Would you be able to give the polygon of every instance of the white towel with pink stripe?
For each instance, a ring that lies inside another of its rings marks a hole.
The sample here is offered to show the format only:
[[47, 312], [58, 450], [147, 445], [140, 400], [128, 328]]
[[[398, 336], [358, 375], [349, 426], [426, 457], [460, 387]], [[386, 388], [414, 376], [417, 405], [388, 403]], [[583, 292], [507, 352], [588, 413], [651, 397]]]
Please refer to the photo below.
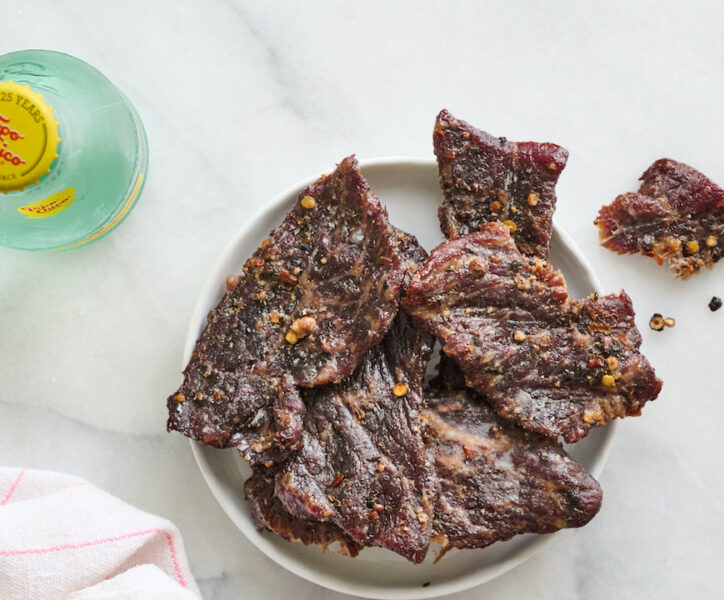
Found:
[[189, 569], [180, 534], [174, 525], [165, 519], [140, 511], [85, 481], [65, 474], [27, 469], [0, 468], [0, 600], [198, 600], [200, 595]]

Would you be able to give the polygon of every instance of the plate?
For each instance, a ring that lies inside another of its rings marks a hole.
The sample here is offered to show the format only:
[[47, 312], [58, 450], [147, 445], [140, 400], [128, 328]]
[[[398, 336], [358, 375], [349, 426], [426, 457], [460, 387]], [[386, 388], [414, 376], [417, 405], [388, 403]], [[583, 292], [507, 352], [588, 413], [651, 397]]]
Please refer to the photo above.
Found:
[[[364, 597], [394, 600], [435, 597], [463, 590], [488, 581], [520, 564], [552, 539], [552, 535], [528, 534], [478, 550], [452, 550], [434, 565], [437, 547], [433, 546], [423, 565], [415, 565], [387, 550], [376, 548], [364, 549], [357, 558], [350, 558], [299, 543], [289, 543], [271, 533], [257, 531], [242, 491], [242, 484], [252, 471], [235, 450], [219, 450], [191, 441], [192, 448], [199, 467], [210, 489], [225, 512], [250, 541], [269, 557], [293, 573], [317, 584], [341, 592]], [[386, 206], [392, 223], [416, 236], [429, 251], [443, 241], [437, 218], [437, 209], [442, 199], [435, 160], [397, 157], [360, 160], [360, 167], [372, 190]], [[282, 222], [285, 214], [297, 200], [299, 193], [320, 176], [316, 175], [291, 187], [266, 204], [264, 209], [245, 224], [221, 255], [206, 281], [195, 307], [185, 343], [184, 365], [188, 362], [196, 341], [206, 324], [206, 316], [224, 294], [226, 276], [238, 273], [241, 266], [273, 228]], [[600, 284], [572, 240], [554, 223], [550, 260], [565, 274], [570, 293], [579, 298], [600, 290]], [[598, 478], [603, 469], [615, 431], [615, 422], [606, 427], [592, 430], [585, 439], [569, 448], [570, 454]]]

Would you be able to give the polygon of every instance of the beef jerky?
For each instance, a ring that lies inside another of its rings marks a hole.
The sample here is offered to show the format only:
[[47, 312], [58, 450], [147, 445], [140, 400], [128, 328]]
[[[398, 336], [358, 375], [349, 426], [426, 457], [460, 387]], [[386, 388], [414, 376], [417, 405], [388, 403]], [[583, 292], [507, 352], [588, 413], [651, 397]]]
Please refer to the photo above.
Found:
[[419, 266], [423, 264], [427, 259], [428, 255], [425, 249], [419, 243], [415, 236], [397, 228], [394, 228], [396, 236], [398, 247], [402, 257], [404, 275], [402, 288], [405, 289]]
[[471, 390], [427, 391], [428, 407], [422, 414], [426, 422], [429, 450], [441, 486], [434, 517], [434, 534], [445, 550], [452, 548], [482, 548], [522, 533], [549, 533], [564, 528], [584, 526], [600, 509], [602, 492], [598, 483], [584, 468], [565, 453], [555, 441], [498, 420], [493, 410]]
[[398, 310], [400, 291], [410, 275], [410, 259], [401, 254], [406, 247], [388, 222], [386, 212], [359, 172], [354, 156], [343, 160], [332, 175], [322, 177], [303, 192], [282, 223], [245, 264], [238, 282], [208, 315], [208, 326], [199, 339], [186, 370], [183, 385], [168, 399], [169, 428], [216, 447], [237, 446], [251, 463], [274, 462], [296, 447], [301, 438], [300, 425], [304, 407], [294, 384], [310, 387], [343, 380], [359, 365], [371, 347], [380, 342]]
[[626, 193], [619, 196], [609, 205], [601, 208], [595, 223], [599, 229], [600, 238], [604, 246], [621, 254], [639, 253], [653, 258], [660, 264], [667, 259], [678, 277], [686, 280], [705, 266], [710, 268], [721, 259], [724, 248], [724, 190], [704, 175], [687, 165], [668, 159], [660, 159], [648, 168], [641, 177], [642, 183], [637, 193]]
[[320, 545], [325, 552], [329, 546], [336, 544], [339, 552], [352, 557], [359, 555], [360, 547], [356, 543], [333, 524], [295, 518], [285, 511], [280, 501], [274, 497], [274, 472], [262, 467], [255, 467], [253, 474], [245, 483], [244, 488], [246, 497], [250, 504], [252, 517], [257, 525], [259, 531], [268, 530], [280, 536], [287, 541], [299, 541], [307, 545], [313, 544]]
[[552, 217], [556, 202], [555, 186], [568, 158], [568, 151], [554, 143], [512, 142], [491, 135], [457, 119], [444, 110], [438, 115], [433, 135], [434, 150], [437, 157], [441, 183], [445, 199], [439, 211], [442, 232], [450, 238], [478, 231], [484, 223], [499, 220], [505, 222], [513, 232], [514, 240], [523, 254], [547, 258], [552, 230]]
[[443, 352], [458, 363], [468, 384], [486, 397], [500, 415], [528, 429], [552, 437], [562, 435], [567, 442], [579, 441], [593, 427], [603, 425], [613, 418], [639, 414], [645, 402], [656, 398], [662, 385], [646, 359], [639, 351], [641, 336], [635, 325], [631, 301], [624, 292], [603, 297], [592, 296], [580, 302], [568, 297], [564, 278], [545, 261], [520, 255], [505, 225], [490, 222], [480, 232], [445, 242], [432, 252], [429, 261], [415, 274], [402, 305], [441, 341]]
[[301, 442], [302, 423], [305, 407], [291, 375], [269, 378], [247, 371], [216, 368], [211, 361], [196, 360], [192, 358], [185, 372], [185, 381], [179, 391], [168, 400], [169, 417], [168, 430], [178, 430], [188, 437], [218, 448], [237, 447], [244, 458], [253, 464], [271, 464], [282, 459]]
[[334, 523], [361, 546], [380, 546], [394, 551], [414, 562], [422, 561], [428, 549], [436, 485], [423, 445], [419, 412], [423, 403], [422, 390], [423, 380], [433, 341], [429, 335], [417, 331], [411, 319], [401, 311], [381, 344], [371, 350], [366, 360], [353, 375], [342, 383], [303, 391], [308, 408], [304, 424], [304, 444], [297, 454], [281, 469], [276, 481], [276, 494], [288, 512], [296, 517]]

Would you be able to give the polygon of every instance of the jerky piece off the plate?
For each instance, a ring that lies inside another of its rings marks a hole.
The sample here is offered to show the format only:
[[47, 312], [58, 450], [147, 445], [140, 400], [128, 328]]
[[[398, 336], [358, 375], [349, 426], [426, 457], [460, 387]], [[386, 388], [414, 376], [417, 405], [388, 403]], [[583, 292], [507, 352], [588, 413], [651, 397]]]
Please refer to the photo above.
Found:
[[639, 414], [644, 404], [658, 396], [661, 384], [645, 357], [639, 352], [641, 337], [635, 325], [631, 301], [624, 292], [599, 298], [595, 295], [580, 301], [569, 298], [562, 275], [541, 259], [525, 257], [517, 249], [506, 227], [499, 223], [489, 223], [479, 232], [445, 242], [433, 251], [427, 263], [417, 272], [410, 285], [403, 306], [440, 340], [443, 352], [456, 361], [465, 375], [466, 383], [486, 397], [498, 414], [528, 429], [552, 437], [563, 436], [568, 443], [582, 439], [592, 427], [603, 425], [613, 418]]
[[686, 280], [705, 266], [710, 268], [721, 259], [724, 248], [724, 190], [701, 173], [689, 166], [669, 159], [660, 159], [648, 168], [641, 177], [642, 183], [637, 193], [626, 193], [619, 196], [609, 205], [601, 208], [595, 223], [604, 246], [621, 254], [640, 253], [653, 258], [661, 265], [667, 258], [678, 277]]
[[584, 468], [565, 453], [555, 441], [500, 421], [488, 404], [471, 390], [427, 390], [428, 408], [422, 412], [427, 426], [428, 449], [440, 483], [440, 492], [435, 510], [433, 537], [443, 545], [443, 551], [453, 548], [481, 548], [523, 533], [549, 533], [564, 528], [580, 527], [590, 521], [600, 508], [602, 492], [598, 483]]
[[429, 547], [436, 483], [423, 444], [419, 411], [423, 407], [422, 384], [433, 341], [430, 335], [417, 331], [411, 318], [401, 311], [383, 342], [371, 350], [366, 360], [351, 377], [339, 384], [303, 391], [308, 408], [304, 423], [303, 446], [293, 458], [281, 468], [277, 478], [275, 493], [289, 513], [299, 518], [326, 521], [338, 526], [361, 546], [380, 546], [394, 551], [414, 562], [422, 561]]
[[168, 399], [168, 430], [178, 430], [189, 437], [217, 447], [237, 446], [251, 463], [269, 463], [279, 460], [299, 443], [304, 406], [294, 385], [313, 386], [340, 381], [352, 373], [366, 355], [384, 336], [398, 310], [400, 293], [410, 274], [410, 258], [402, 255], [406, 247], [398, 231], [389, 224], [386, 212], [361, 175], [354, 157], [344, 159], [331, 175], [324, 176], [304, 191], [281, 225], [271, 233], [244, 266], [238, 284], [224, 296], [217, 307], [209, 313], [208, 325], [199, 339], [186, 370], [183, 385]]
[[547, 258], [552, 230], [552, 217], [556, 202], [555, 186], [568, 158], [568, 151], [552, 143], [512, 142], [491, 135], [457, 119], [445, 110], [438, 115], [433, 135], [434, 150], [437, 157], [441, 183], [445, 199], [439, 210], [442, 233], [451, 238], [478, 231], [484, 223], [499, 220], [506, 223], [513, 232], [514, 240], [523, 254]]
[[250, 504], [252, 516], [257, 525], [259, 531], [266, 529], [280, 536], [287, 541], [300, 541], [306, 545], [314, 544], [320, 545], [325, 552], [330, 545], [338, 544], [337, 549], [340, 553], [354, 557], [359, 553], [360, 547], [337, 527], [333, 524], [310, 520], [298, 519], [286, 512], [281, 503], [274, 495], [274, 472], [270, 469], [255, 466], [253, 474], [245, 483], [244, 488], [246, 497]]

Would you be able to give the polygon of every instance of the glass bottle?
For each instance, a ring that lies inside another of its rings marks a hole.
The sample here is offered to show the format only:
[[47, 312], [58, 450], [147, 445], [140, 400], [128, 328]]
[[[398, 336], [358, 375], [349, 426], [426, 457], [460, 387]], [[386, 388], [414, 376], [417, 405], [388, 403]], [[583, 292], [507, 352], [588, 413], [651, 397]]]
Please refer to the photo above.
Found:
[[77, 247], [100, 238], [119, 224], [132, 209], [143, 187], [148, 165], [148, 146], [142, 122], [128, 99], [100, 72], [81, 60], [59, 52], [40, 50], [26, 50], [0, 56], [0, 245], [29, 250], [65, 249]]

